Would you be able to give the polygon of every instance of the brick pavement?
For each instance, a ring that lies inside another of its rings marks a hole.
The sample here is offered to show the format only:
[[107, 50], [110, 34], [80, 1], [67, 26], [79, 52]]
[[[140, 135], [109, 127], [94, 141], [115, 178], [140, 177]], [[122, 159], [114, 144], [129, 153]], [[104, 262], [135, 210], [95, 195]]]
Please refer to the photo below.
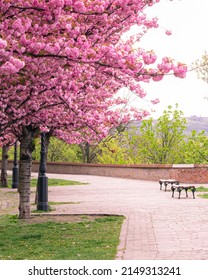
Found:
[[[193, 199], [190, 193], [189, 198], [185, 198], [185, 193], [182, 193], [180, 201], [177, 197], [172, 198], [170, 191], [159, 191], [159, 184], [156, 182], [116, 178], [81, 175], [65, 175], [47, 174], [48, 177], [76, 180], [89, 183], [88, 185], [49, 188], [49, 201], [62, 202], [75, 202], [75, 204], [60, 204], [55, 206], [57, 214], [118, 214], [126, 217], [122, 227], [118, 249], [117, 259], [134, 260], [208, 260], [208, 200], [199, 198]], [[2, 203], [0, 199], [0, 213], [2, 213]], [[9, 212], [16, 211], [13, 207]], [[8, 207], [4, 204], [4, 208]]]

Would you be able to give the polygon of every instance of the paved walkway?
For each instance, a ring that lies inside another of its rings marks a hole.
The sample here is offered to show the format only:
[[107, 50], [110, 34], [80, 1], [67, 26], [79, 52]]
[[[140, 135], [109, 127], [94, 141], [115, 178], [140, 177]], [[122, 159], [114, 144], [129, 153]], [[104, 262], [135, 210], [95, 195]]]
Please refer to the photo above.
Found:
[[[181, 199], [172, 198], [170, 191], [159, 191], [159, 184], [156, 182], [116, 178], [81, 175], [65, 175], [47, 174], [48, 177], [67, 179], [90, 183], [86, 185], [65, 187], [57, 187], [49, 188], [49, 201], [56, 201], [75, 202], [75, 204], [63, 204], [55, 205], [56, 213], [63, 214], [123, 214], [126, 218], [122, 228], [120, 239], [120, 244], [118, 250], [117, 259], [134, 260], [174, 260], [208, 260], [208, 200], [197, 197], [193, 199], [191, 193], [187, 199], [184, 192], [181, 195]], [[0, 205], [0, 214], [1, 212], [1, 203]]]

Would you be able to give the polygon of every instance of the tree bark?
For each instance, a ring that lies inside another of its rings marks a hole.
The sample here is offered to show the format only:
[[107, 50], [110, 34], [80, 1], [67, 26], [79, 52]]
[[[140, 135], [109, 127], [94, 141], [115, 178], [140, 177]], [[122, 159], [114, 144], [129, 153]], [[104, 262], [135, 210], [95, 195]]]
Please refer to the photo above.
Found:
[[91, 161], [90, 145], [88, 142], [84, 142], [84, 143], [79, 145], [80, 149], [81, 147], [82, 155], [82, 159], [83, 163], [91, 163], [92, 159]]
[[86, 142], [85, 145], [86, 161], [86, 163], [90, 163], [90, 146], [88, 142]]
[[18, 189], [19, 195], [19, 218], [22, 219], [29, 219], [30, 217], [30, 185], [31, 173], [32, 157], [32, 153], [34, 149], [34, 138], [35, 132], [38, 130], [31, 128], [33, 127], [27, 126], [29, 127], [23, 127], [23, 131], [22, 138], [20, 142], [20, 155], [19, 176], [19, 185]]
[[1, 176], [1, 183], [0, 187], [6, 188], [8, 187], [7, 176], [7, 168], [8, 158], [8, 154], [9, 146], [3, 145], [2, 150], [2, 159]]

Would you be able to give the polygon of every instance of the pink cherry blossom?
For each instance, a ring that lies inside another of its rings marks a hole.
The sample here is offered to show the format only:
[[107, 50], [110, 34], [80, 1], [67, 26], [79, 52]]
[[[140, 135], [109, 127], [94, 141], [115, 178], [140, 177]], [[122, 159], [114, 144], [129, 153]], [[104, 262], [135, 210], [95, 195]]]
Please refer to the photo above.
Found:
[[3, 41], [0, 37], [0, 49], [5, 49], [7, 47], [7, 43], [4, 39]]
[[[18, 0], [14, 1], [0, 0], [0, 76], [1, 80], [0, 101], [0, 141], [5, 144], [12, 136], [23, 142], [25, 129], [31, 129], [31, 131], [47, 131], [69, 143], [94, 142], [106, 136], [111, 128], [134, 119], [143, 119], [149, 112], [136, 109], [141, 106], [140, 101], [146, 94], [142, 87], [142, 82], [159, 81], [168, 73], [180, 78], [186, 77], [187, 66], [166, 57], [159, 62], [154, 51], [147, 51], [135, 46], [148, 31], [159, 26], [158, 18], [148, 18], [145, 12], [160, 0], [88, 0], [52, 0], [48, 1], [32, 0]], [[134, 104], [128, 104], [128, 100], [118, 96], [123, 89], [129, 89], [137, 98]], [[125, 35], [135, 24], [138, 28], [138, 34], [125, 39]]]
[[187, 67], [186, 65], [179, 63], [173, 67], [174, 75], [179, 78], [184, 78], [186, 77]]
[[74, 5], [74, 9], [78, 12], [82, 13], [86, 11], [86, 8], [83, 2], [84, 1], [75, 1]]
[[148, 65], [151, 64], [155, 63], [156, 59], [157, 61], [157, 56], [155, 55], [153, 51], [145, 53], [144, 52], [143, 57], [144, 63]]
[[172, 31], [170, 30], [166, 30], [165, 34], [166, 32], [166, 36], [167, 34], [168, 36], [172, 35]]
[[155, 98], [157, 99], [151, 100], [152, 105], [153, 103], [154, 105], [159, 103], [160, 102], [159, 98]]

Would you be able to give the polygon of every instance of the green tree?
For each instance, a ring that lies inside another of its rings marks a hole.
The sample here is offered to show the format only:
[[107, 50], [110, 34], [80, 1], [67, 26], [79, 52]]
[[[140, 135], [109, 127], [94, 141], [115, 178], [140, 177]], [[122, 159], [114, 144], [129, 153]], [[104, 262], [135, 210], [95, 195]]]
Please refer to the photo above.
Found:
[[187, 163], [192, 163], [199, 164], [208, 163], [208, 138], [204, 130], [201, 131], [197, 133], [195, 130], [192, 130], [191, 135], [187, 137], [187, 141], [184, 144], [183, 150], [184, 152], [184, 162]]
[[134, 126], [131, 122], [126, 126], [119, 127], [115, 129], [113, 134], [109, 135], [104, 141], [102, 141], [98, 147], [99, 149], [99, 154], [97, 157], [98, 162], [100, 163], [123, 164], [137, 164], [141, 163], [140, 158], [138, 147], [138, 144], [140, 140], [140, 136], [138, 134], [138, 127]]
[[127, 153], [128, 147], [126, 146], [122, 146], [121, 144], [121, 140], [122, 136], [120, 135], [116, 135], [116, 136], [112, 138], [106, 143], [101, 142], [99, 146], [100, 152], [97, 156], [97, 160], [99, 163], [108, 164], [129, 164], [134, 163]]
[[81, 149], [82, 157], [82, 162], [85, 163], [89, 163], [96, 162], [97, 153], [99, 152], [98, 145], [98, 143], [90, 144], [87, 142], [83, 142], [79, 144], [79, 148]]
[[[48, 146], [47, 161], [50, 162], [81, 162], [82, 160], [82, 156], [81, 151], [78, 145], [70, 145], [61, 140], [58, 139], [54, 137], [50, 137], [49, 145]], [[33, 153], [33, 160], [40, 160], [40, 139], [38, 138], [36, 139], [35, 140], [35, 149]]]
[[156, 124], [152, 118], [143, 121], [140, 130], [140, 135], [141, 135], [138, 147], [140, 153], [141, 161], [144, 163], [153, 163], [157, 164], [176, 163], [180, 163], [183, 161], [182, 144], [185, 139], [184, 131], [186, 128], [186, 118], [183, 117], [183, 112], [178, 109], [177, 103], [175, 109], [168, 105], [168, 109], [164, 111], [162, 116], [158, 120]]

